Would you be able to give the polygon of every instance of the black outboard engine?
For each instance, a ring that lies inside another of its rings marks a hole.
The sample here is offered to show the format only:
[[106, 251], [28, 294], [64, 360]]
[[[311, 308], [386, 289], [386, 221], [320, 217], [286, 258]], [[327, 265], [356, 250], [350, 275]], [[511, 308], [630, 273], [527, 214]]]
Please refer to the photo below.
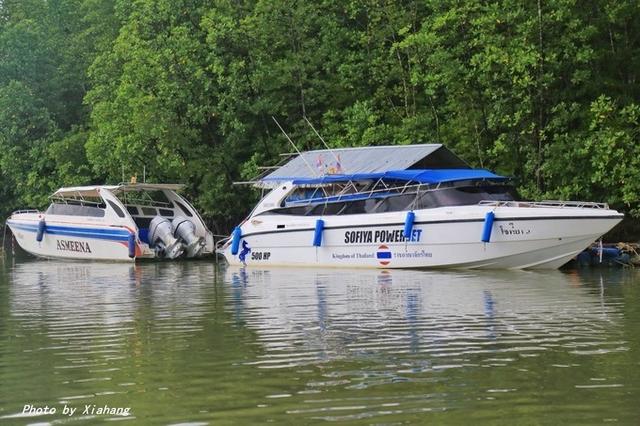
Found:
[[178, 216], [172, 220], [173, 230], [173, 236], [180, 239], [185, 245], [186, 256], [190, 258], [199, 256], [205, 245], [204, 238], [196, 236], [195, 231], [196, 231], [195, 224], [183, 216]]
[[161, 216], [155, 216], [150, 223], [148, 235], [150, 246], [156, 250], [158, 257], [165, 257], [173, 260], [183, 254], [184, 250], [183, 244], [173, 236], [173, 228], [171, 223], [168, 219]]

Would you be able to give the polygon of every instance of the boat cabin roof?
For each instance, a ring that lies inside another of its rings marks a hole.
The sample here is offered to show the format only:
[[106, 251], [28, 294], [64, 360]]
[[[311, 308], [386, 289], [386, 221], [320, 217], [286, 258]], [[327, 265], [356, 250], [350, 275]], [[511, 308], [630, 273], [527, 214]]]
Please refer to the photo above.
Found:
[[61, 188], [52, 194], [52, 197], [100, 197], [99, 193], [101, 189], [105, 189], [117, 195], [118, 193], [127, 192], [138, 192], [164, 190], [178, 191], [182, 189], [186, 186], [182, 184], [165, 184], [143, 183], [138, 183], [134, 184], [104, 185], [68, 187]]
[[471, 167], [441, 144], [416, 144], [414, 145], [398, 145], [367, 147], [329, 149], [303, 152], [275, 170], [253, 183], [262, 187], [274, 186], [283, 181], [293, 181], [297, 179], [317, 179], [335, 175], [347, 174], [358, 175], [388, 172], [394, 170], [423, 169], [467, 169]]

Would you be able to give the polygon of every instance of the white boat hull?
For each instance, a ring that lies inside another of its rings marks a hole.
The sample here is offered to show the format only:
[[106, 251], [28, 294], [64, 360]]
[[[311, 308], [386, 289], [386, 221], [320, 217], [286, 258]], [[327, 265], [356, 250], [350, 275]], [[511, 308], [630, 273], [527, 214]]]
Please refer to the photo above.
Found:
[[[320, 247], [313, 246], [316, 217], [299, 217], [279, 215], [258, 215], [241, 226], [243, 236], [236, 256], [231, 253], [231, 242], [224, 248], [223, 254], [230, 265], [263, 265], [379, 268], [459, 268], [482, 269], [554, 269], [561, 266], [622, 220], [622, 215], [612, 210], [584, 208], [543, 208], [503, 207], [494, 209], [478, 205], [420, 210], [415, 212], [416, 220], [410, 241], [405, 241], [403, 235], [405, 212], [362, 215], [328, 216], [322, 218], [325, 226]], [[494, 210], [495, 216], [490, 241], [486, 243], [481, 241], [486, 213]]]
[[[21, 248], [29, 253], [39, 257], [65, 259], [103, 260], [124, 261], [130, 262], [134, 259], [129, 257], [128, 238], [131, 231], [124, 228], [107, 226], [70, 224], [62, 222], [58, 223], [51, 221], [47, 223], [47, 232], [43, 233], [42, 241], [37, 241], [38, 222], [31, 220], [8, 220], [8, 225]], [[141, 244], [137, 244], [136, 251], [141, 256], [143, 251]]]

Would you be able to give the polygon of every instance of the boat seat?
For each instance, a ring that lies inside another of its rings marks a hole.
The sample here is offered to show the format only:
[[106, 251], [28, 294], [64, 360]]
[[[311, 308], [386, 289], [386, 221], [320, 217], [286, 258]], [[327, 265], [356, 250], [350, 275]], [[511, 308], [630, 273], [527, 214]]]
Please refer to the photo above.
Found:
[[152, 218], [149, 218], [137, 216], [132, 216], [138, 228], [138, 236], [141, 242], [149, 244], [148, 238], [149, 226]]

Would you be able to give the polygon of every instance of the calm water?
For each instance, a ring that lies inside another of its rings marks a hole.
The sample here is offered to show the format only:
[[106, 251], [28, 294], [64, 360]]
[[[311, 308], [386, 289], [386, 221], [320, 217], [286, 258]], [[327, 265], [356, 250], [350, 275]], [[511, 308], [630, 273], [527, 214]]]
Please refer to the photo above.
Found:
[[[300, 269], [232, 269], [206, 262], [118, 264], [58, 262], [6, 257], [0, 264], [0, 424], [95, 424], [117, 419], [132, 424], [249, 424], [271, 422], [278, 424], [344, 423], [359, 424], [570, 424], [640, 424], [640, 272], [626, 270], [526, 272], [485, 272], [356, 271]], [[129, 409], [129, 415], [82, 413], [85, 408]], [[56, 408], [56, 414], [23, 413], [25, 406]], [[64, 407], [77, 409], [73, 416], [63, 414]]]

